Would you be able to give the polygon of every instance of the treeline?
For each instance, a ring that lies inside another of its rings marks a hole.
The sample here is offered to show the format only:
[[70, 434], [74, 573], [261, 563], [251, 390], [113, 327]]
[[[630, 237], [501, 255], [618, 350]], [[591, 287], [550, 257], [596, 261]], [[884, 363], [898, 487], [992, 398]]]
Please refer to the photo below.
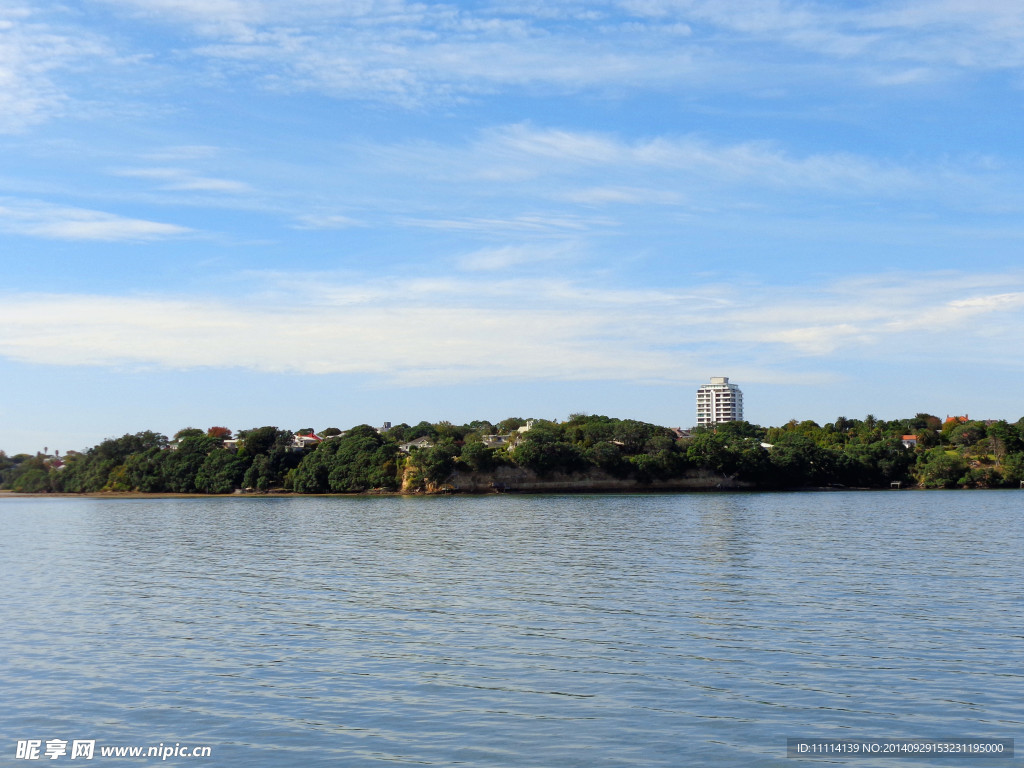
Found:
[[149, 431], [106, 440], [91, 449], [62, 456], [0, 454], [0, 488], [21, 492], [126, 492], [226, 494], [238, 489], [305, 493], [440, 490], [458, 476], [494, 474], [504, 467], [526, 469], [538, 477], [569, 476], [612, 477], [643, 485], [708, 474], [772, 489], [833, 486], [876, 488], [894, 483], [945, 488], [1018, 487], [1024, 478], [1024, 418], [1016, 423], [971, 421], [962, 416], [943, 421], [927, 413], [897, 421], [840, 418], [824, 426], [808, 420], [767, 428], [739, 421], [684, 432], [633, 420], [577, 414], [562, 422], [514, 418], [499, 422], [401, 424], [382, 431], [367, 425], [341, 429], [287, 431], [269, 425], [232, 434], [226, 427], [181, 430], [172, 438]]

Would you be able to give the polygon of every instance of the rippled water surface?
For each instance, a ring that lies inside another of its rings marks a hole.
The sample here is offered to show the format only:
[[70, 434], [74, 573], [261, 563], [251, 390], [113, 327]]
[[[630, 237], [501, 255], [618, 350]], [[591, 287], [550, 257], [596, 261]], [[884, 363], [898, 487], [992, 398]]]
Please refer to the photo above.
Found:
[[[1013, 737], [1024, 751], [1024, 492], [890, 492], [873, 493], [404, 498], [0, 499], [0, 703], [0, 763], [13, 762], [17, 739], [96, 739], [97, 744], [210, 744], [213, 758], [167, 763], [242, 766], [786, 766], [786, 737]], [[980, 766], [1021, 764], [1006, 759], [967, 761]], [[846, 765], [894, 765], [892, 761], [862, 759]]]

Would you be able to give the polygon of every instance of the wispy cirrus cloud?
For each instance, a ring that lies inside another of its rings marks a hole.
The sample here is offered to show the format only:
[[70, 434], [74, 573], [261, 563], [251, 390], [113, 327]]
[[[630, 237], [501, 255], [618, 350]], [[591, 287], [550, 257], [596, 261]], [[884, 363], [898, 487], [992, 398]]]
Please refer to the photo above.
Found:
[[820, 54], [836, 61], [871, 63], [888, 62], [896, 66], [972, 69], [977, 68], [1017, 68], [1024, 65], [1021, 43], [1024, 39], [1024, 7], [999, 0], [903, 0], [899, 2], [875, 0], [850, 6], [811, 1], [780, 3], [773, 0], [746, 0], [725, 4], [712, 0], [621, 0], [618, 5], [631, 13], [655, 19], [686, 18], [695, 26], [703, 24], [734, 32], [738, 45], [753, 40]]
[[524, 123], [491, 130], [478, 144], [482, 154], [500, 158], [504, 156], [518, 164], [531, 159], [540, 174], [544, 168], [616, 167], [669, 172], [684, 172], [733, 182], [754, 183], [765, 186], [810, 189], [828, 188], [833, 191], [894, 192], [922, 186], [922, 180], [909, 168], [888, 165], [849, 153], [795, 155], [768, 141], [758, 141], [729, 144], [716, 143], [694, 136], [668, 136], [626, 141], [612, 135], [536, 127]]
[[596, 186], [568, 190], [562, 194], [562, 198], [569, 202], [595, 206], [623, 204], [628, 205], [665, 205], [678, 206], [688, 203], [687, 196], [675, 191], [659, 189], [647, 189], [639, 187], [617, 186]]
[[687, 50], [651, 45], [656, 35], [678, 40], [680, 25], [622, 35], [629, 27], [606, 28], [603, 23], [611, 23], [606, 8], [587, 12], [556, 5], [548, 9], [521, 7], [493, 8], [394, 1], [334, 4], [313, 1], [286, 3], [268, 1], [239, 4], [225, 0], [209, 4], [135, 0], [105, 0], [137, 17], [188, 28], [204, 39], [190, 49], [195, 56], [214, 65], [220, 63], [234, 71], [243, 68], [271, 89], [313, 90], [339, 97], [390, 101], [413, 107], [435, 101], [450, 101], [507, 88], [546, 87], [558, 90], [672, 81], [697, 71]]
[[[158, 80], [169, 76], [163, 63], [173, 61], [179, 77], [215, 82], [239, 82], [281, 92], [315, 92], [335, 98], [390, 102], [417, 109], [500, 93], [519, 92], [552, 95], [585, 91], [614, 94], [636, 89], [756, 92], [788, 82], [900, 87], [947, 77], [950, 72], [1024, 69], [1024, 10], [1011, 2], [965, 0], [869, 2], [851, 8], [818, 2], [674, 0], [612, 0], [577, 5], [573, 3], [490, 5], [427, 4], [397, 0], [343, 3], [216, 0], [103, 0], [105, 5], [134, 19], [136, 40], [128, 27], [115, 39], [80, 24], [80, 17], [61, 8], [43, 9], [26, 5], [0, 9], [0, 131], [13, 132], [52, 118], [85, 93], [75, 76], [86, 67], [112, 75], [127, 61], [143, 63]], [[165, 34], [153, 35], [144, 25], [156, 24]], [[816, 57], [814, 68], [807, 68], [807, 55]]]
[[558, 216], [547, 214], [523, 214], [518, 216], [503, 219], [467, 217], [460, 219], [438, 218], [413, 218], [403, 219], [399, 222], [406, 226], [455, 231], [484, 232], [494, 234], [522, 233], [527, 232], [539, 234], [561, 234], [584, 231], [604, 227], [614, 226], [614, 221], [570, 215]]
[[60, 75], [85, 65], [95, 59], [113, 56], [112, 52], [101, 38], [86, 30], [68, 30], [39, 21], [29, 5], [11, 5], [0, 8], [0, 133], [18, 133], [61, 114], [67, 107], [70, 98], [67, 89], [62, 85]]
[[[954, 206], [983, 206], [1009, 210], [1022, 205], [1012, 172], [979, 158], [915, 158], [900, 162], [844, 151], [811, 153], [795, 151], [775, 141], [721, 142], [695, 135], [668, 135], [629, 138], [614, 134], [554, 128], [522, 123], [482, 129], [477, 136], [460, 144], [421, 141], [389, 145], [366, 143], [353, 146], [350, 153], [365, 158], [367, 171], [384, 176], [417, 178], [420, 184], [459, 185], [486, 191], [481, 200], [514, 199], [520, 195], [579, 205], [646, 205], [690, 206], [720, 199], [735, 207], [754, 199], [770, 206], [778, 204], [778, 193], [803, 197], [814, 203], [826, 199], [845, 201], [860, 198], [874, 204], [881, 200], [929, 201]], [[470, 218], [432, 222], [431, 226], [472, 228], [481, 222]], [[562, 219], [562, 226], [571, 226], [572, 219], [546, 213], [546, 218]], [[572, 216], [587, 219], [577, 211]]]
[[[174, 48], [231, 77], [245, 76], [272, 90], [320, 92], [334, 97], [394, 102], [412, 108], [515, 90], [551, 93], [688, 87], [748, 91], [776, 84], [781, 72], [799, 73], [798, 80], [900, 86], [947, 76], [950, 71], [1021, 68], [1024, 64], [1024, 12], [1011, 3], [919, 0], [862, 3], [852, 7], [816, 2], [681, 0], [610, 0], [588, 3], [523, 3], [492, 5], [426, 4], [400, 0], [343, 3], [216, 0], [208, 3], [161, 0], [104, 0], [107, 4], [135, 17], [189, 32]], [[805, 63], [808, 55], [817, 57], [813, 78]]]
[[256, 0], [252, 2], [240, 2], [236, 0], [111, 0], [108, 4], [129, 12], [137, 18], [186, 26], [205, 36], [225, 36], [237, 39], [250, 39], [261, 24], [271, 20], [265, 10], [267, 4]]
[[161, 222], [127, 217], [100, 211], [68, 207], [33, 201], [7, 200], [0, 198], [0, 230], [15, 234], [51, 239], [87, 241], [146, 241], [189, 234], [193, 231], [187, 227]]
[[311, 213], [298, 215], [293, 228], [304, 230], [336, 230], [367, 226], [364, 222], [352, 217], [340, 214], [324, 213]]
[[115, 176], [155, 181], [160, 189], [172, 191], [191, 191], [233, 194], [249, 193], [253, 190], [248, 184], [233, 180], [200, 175], [186, 169], [174, 167], [150, 167], [146, 168], [123, 168], [110, 171]]
[[480, 249], [459, 258], [457, 262], [461, 269], [471, 272], [496, 271], [504, 271], [516, 267], [544, 265], [549, 266], [553, 263], [568, 262], [579, 258], [578, 247], [572, 243], [560, 243], [552, 245], [542, 246], [534, 245], [510, 245], [493, 248]]

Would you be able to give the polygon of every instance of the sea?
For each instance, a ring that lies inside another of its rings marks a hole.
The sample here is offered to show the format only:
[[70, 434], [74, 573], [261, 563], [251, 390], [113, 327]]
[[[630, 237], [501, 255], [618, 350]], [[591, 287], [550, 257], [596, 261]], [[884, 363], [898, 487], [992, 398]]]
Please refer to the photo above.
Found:
[[[0, 497], [0, 765], [352, 766], [407, 766], [676, 768], [680, 766], [1021, 766], [1024, 745], [1024, 491], [894, 491], [857, 492], [331, 497], [96, 498]], [[827, 751], [795, 753], [806, 742]]]

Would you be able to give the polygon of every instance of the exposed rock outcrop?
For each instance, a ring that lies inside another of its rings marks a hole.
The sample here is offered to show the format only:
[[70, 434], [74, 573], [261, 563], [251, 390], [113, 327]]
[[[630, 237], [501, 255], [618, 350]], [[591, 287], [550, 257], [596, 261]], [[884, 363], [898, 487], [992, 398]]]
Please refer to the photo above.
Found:
[[550, 492], [622, 492], [731, 489], [738, 490], [755, 487], [752, 483], [739, 481], [732, 477], [704, 470], [691, 470], [683, 477], [670, 480], [653, 480], [644, 481], [633, 478], [618, 478], [595, 469], [590, 472], [541, 476], [528, 469], [504, 466], [487, 473], [456, 472], [440, 485], [427, 487], [427, 492], [461, 492], [472, 493], [505, 492], [537, 493]]

